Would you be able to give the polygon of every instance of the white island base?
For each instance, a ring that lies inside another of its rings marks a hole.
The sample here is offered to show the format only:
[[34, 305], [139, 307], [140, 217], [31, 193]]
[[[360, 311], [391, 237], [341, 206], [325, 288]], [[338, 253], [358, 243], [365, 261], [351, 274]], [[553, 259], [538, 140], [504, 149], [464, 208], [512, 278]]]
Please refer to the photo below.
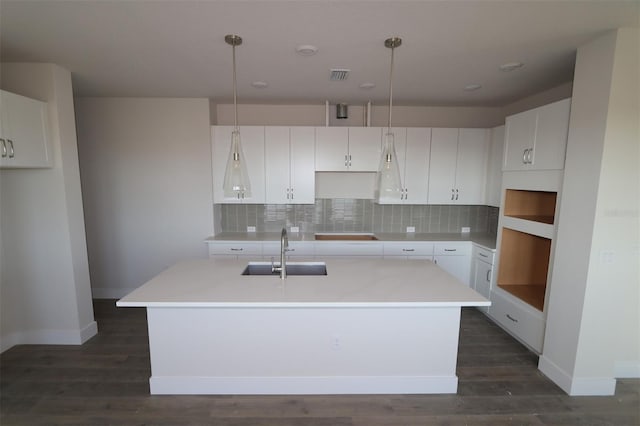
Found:
[[233, 309], [195, 308], [148, 308], [152, 374], [150, 384], [151, 394], [296, 394], [455, 393], [457, 389], [456, 365], [460, 312], [458, 308], [237, 308]]
[[[334, 394], [455, 393], [457, 389], [456, 367], [461, 306], [486, 306], [491, 303], [430, 262], [338, 260], [327, 262], [328, 277], [289, 277], [284, 283], [277, 277], [238, 277], [238, 273], [247, 262], [209, 260], [177, 264], [118, 302], [118, 306], [143, 306], [147, 307], [151, 363], [150, 390], [152, 394]], [[234, 279], [233, 285], [224, 279]]]

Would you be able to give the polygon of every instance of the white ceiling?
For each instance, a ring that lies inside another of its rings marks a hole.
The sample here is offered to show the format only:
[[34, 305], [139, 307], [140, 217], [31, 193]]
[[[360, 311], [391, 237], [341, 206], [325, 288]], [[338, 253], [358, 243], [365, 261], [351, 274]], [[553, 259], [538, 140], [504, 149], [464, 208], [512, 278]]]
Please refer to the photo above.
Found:
[[[383, 42], [393, 34], [403, 38], [403, 45], [395, 50], [394, 103], [408, 105], [474, 105], [499, 106], [572, 80], [576, 47], [608, 30], [624, 26], [638, 26], [640, 2], [610, 0], [580, 1], [454, 1], [409, 1], [387, 0], [349, 1], [324, 0], [282, 1], [261, 0], [247, 1], [100, 1], [31, 1], [1, 0], [0, 11], [1, 61], [55, 62], [72, 71], [76, 96], [136, 96], [207, 97], [223, 103], [231, 99], [231, 47], [224, 43], [225, 34], [235, 33], [243, 37], [245, 43], [237, 49], [239, 102], [278, 103], [366, 102], [387, 103], [390, 55]], [[330, 68], [347, 68], [352, 71], [346, 81], [329, 82]], [[317, 55], [306, 58], [295, 53], [296, 45], [313, 44], [319, 48]], [[508, 61], [524, 61], [525, 67], [509, 73], [501, 72], [497, 66]], [[463, 86], [477, 83], [483, 86], [480, 90], [465, 93]], [[252, 88], [252, 81], [267, 81], [267, 89]], [[375, 82], [376, 87], [367, 91], [358, 87], [362, 83]]]

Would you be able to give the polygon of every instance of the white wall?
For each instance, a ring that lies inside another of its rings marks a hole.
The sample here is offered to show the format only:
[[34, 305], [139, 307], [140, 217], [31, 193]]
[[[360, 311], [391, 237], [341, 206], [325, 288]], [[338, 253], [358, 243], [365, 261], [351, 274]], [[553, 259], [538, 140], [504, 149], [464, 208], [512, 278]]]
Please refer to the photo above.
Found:
[[[404, 127], [475, 127], [490, 128], [504, 123], [504, 115], [501, 107], [449, 107], [427, 106], [399, 106], [393, 106], [392, 125]], [[238, 120], [241, 125], [281, 125], [324, 126], [326, 121], [325, 104], [311, 105], [271, 105], [239, 104], [238, 109]], [[335, 104], [330, 107], [330, 126], [364, 126], [364, 105], [350, 105], [348, 109], [349, 113], [349, 119], [335, 119]], [[212, 116], [212, 124], [223, 125], [232, 125], [234, 121], [234, 109], [232, 104], [217, 104], [216, 109], [216, 114]], [[388, 122], [388, 106], [372, 106], [371, 113], [371, 126], [386, 126]]]
[[577, 57], [564, 179], [553, 274], [552, 274], [544, 349], [539, 368], [570, 394], [612, 394], [615, 389], [615, 376], [640, 376], [640, 354], [638, 337], [640, 333], [638, 252], [640, 232], [638, 221], [639, 189], [638, 74], [638, 30], [623, 29], [609, 33], [579, 48]]
[[503, 107], [503, 112], [505, 117], [511, 115], [532, 109], [558, 101], [572, 96], [573, 82], [568, 82], [558, 86], [524, 98]]
[[98, 332], [93, 315], [88, 267], [77, 151], [74, 111], [70, 72], [51, 64], [21, 64], [3, 63], [2, 68], [2, 89], [47, 102], [53, 161], [53, 169], [13, 169], [0, 171], [0, 215], [2, 234], [1, 326], [0, 351], [17, 344], [80, 344]]
[[94, 298], [119, 298], [141, 285], [169, 266], [182, 259], [207, 256], [204, 239], [213, 234], [213, 214], [209, 112], [208, 99], [130, 98], [76, 98], [76, 108], [81, 172], [91, 276]]

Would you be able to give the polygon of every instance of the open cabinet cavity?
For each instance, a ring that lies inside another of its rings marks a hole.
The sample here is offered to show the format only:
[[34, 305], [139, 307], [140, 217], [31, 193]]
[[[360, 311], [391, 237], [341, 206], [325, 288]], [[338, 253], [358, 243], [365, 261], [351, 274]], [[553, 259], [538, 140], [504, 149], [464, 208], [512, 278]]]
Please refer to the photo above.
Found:
[[550, 239], [503, 227], [501, 245], [501, 259], [497, 282], [498, 287], [510, 293], [542, 312], [544, 305], [551, 246]]
[[505, 216], [513, 217], [548, 224], [553, 224], [554, 220], [557, 194], [556, 192], [541, 191], [523, 190], [507, 189], [505, 194], [504, 213]]

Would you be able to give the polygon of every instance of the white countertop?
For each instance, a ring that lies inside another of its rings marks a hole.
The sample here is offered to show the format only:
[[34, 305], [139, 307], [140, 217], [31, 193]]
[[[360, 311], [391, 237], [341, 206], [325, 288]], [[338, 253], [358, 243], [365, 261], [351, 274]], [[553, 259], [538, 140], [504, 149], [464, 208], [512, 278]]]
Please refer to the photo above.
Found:
[[[469, 241], [480, 245], [490, 250], [495, 250], [496, 246], [496, 236], [484, 233], [468, 233], [464, 234], [460, 233], [372, 233], [379, 239], [371, 241], [358, 241], [363, 243], [381, 241], [381, 242], [394, 241], [421, 241], [446, 242]], [[204, 241], [280, 241], [280, 232], [257, 232], [253, 233], [241, 232], [224, 232], [208, 238]], [[333, 241], [321, 241], [315, 240], [315, 233], [294, 233], [288, 232], [289, 241], [311, 241], [319, 243], [329, 243]], [[350, 234], [358, 234], [358, 232], [351, 232]]]
[[241, 273], [247, 264], [247, 260], [210, 259], [186, 261], [174, 265], [117, 302], [118, 307], [281, 307], [291, 308], [300, 307], [440, 307], [463, 306], [490, 306], [489, 301], [431, 262], [423, 261], [368, 259], [326, 259], [328, 276], [290, 276], [284, 281], [278, 276], [242, 276]]

